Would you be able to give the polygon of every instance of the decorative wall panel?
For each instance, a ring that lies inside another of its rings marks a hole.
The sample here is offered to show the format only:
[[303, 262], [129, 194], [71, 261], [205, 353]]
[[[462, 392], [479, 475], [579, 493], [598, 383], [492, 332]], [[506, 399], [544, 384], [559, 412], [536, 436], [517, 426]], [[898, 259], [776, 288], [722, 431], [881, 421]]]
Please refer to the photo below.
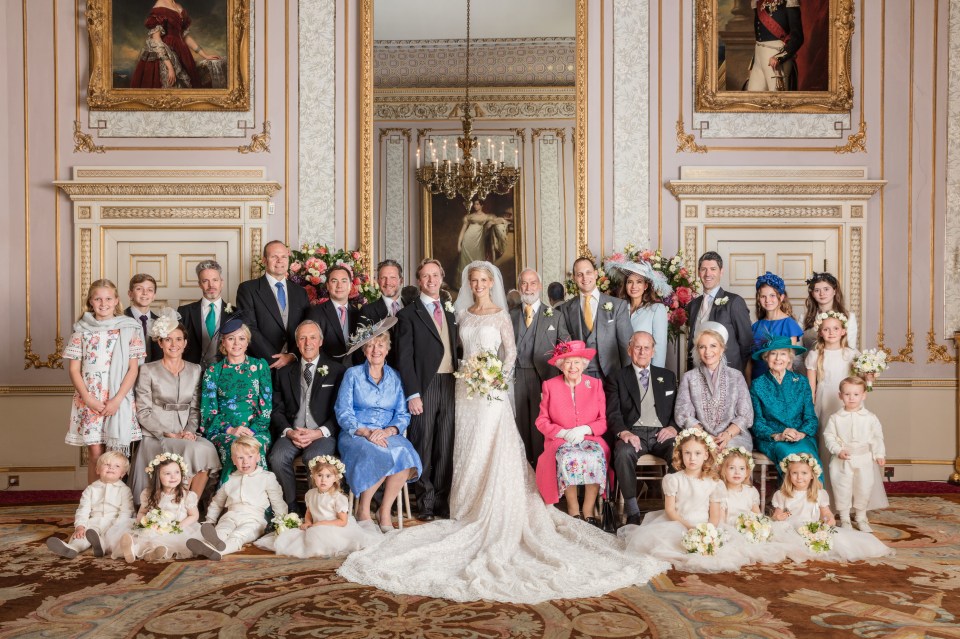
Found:
[[948, 98], [946, 123], [947, 131], [946, 203], [944, 262], [943, 267], [944, 299], [944, 312], [943, 323], [945, 336], [952, 336], [953, 332], [960, 331], [960, 64], [955, 64], [960, 58], [960, 0], [950, 0], [949, 13], [949, 47], [948, 84], [947, 94]]
[[565, 252], [566, 240], [566, 221], [562, 180], [564, 140], [554, 134], [545, 134], [534, 139], [537, 154], [536, 201], [537, 201], [535, 242], [539, 245], [537, 249], [540, 256], [539, 269], [544, 285], [553, 281], [564, 281], [566, 268]]
[[408, 264], [408, 243], [410, 235], [409, 212], [409, 199], [406, 188], [407, 182], [406, 168], [408, 153], [409, 138], [398, 134], [383, 137], [381, 149], [383, 159], [381, 165], [383, 180], [381, 187], [380, 230], [381, 249], [377, 254], [379, 259], [392, 258], [403, 264]]

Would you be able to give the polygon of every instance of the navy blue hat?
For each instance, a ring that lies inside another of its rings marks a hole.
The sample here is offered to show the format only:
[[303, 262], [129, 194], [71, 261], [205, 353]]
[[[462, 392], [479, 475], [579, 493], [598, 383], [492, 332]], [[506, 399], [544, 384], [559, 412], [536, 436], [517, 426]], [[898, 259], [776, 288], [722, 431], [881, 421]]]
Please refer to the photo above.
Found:
[[224, 322], [221, 325], [220, 331], [221, 336], [233, 333], [241, 329], [245, 324], [244, 320], [245, 316], [243, 310], [237, 310]]

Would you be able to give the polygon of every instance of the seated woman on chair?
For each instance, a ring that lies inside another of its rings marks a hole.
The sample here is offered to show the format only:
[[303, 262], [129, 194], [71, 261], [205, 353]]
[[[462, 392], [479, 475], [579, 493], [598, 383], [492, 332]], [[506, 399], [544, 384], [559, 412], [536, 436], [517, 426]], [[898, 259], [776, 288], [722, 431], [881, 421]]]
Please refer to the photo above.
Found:
[[391, 344], [389, 330], [397, 321], [393, 315], [372, 326], [361, 326], [351, 340], [347, 356], [362, 347], [366, 362], [348, 369], [343, 378], [334, 410], [341, 429], [338, 440], [341, 457], [346, 467], [346, 477], [351, 491], [360, 497], [357, 521], [371, 520], [371, 500], [381, 484], [385, 484], [383, 497], [378, 514], [379, 525], [383, 531], [393, 530], [391, 508], [406, 481], [416, 481], [422, 470], [421, 461], [414, 447], [404, 436], [410, 421], [399, 373], [384, 363]]
[[[596, 511], [597, 495], [605, 489], [610, 450], [602, 436], [607, 428], [605, 394], [600, 380], [583, 374], [584, 368], [597, 351], [585, 347], [582, 340], [558, 343], [548, 363], [559, 368], [564, 374], [543, 382], [540, 412], [535, 425], [545, 435], [544, 451], [538, 458], [536, 469], [537, 484], [545, 504], [557, 504], [561, 492], [565, 495], [567, 510], [570, 515], [599, 526]], [[585, 486], [582, 515], [578, 504], [577, 488], [580, 484]]]

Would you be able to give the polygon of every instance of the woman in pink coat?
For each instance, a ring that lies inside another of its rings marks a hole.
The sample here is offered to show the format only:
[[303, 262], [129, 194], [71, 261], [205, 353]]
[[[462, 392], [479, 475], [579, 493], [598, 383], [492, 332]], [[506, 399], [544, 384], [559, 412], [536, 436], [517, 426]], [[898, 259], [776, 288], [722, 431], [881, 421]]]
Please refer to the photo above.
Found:
[[583, 511], [587, 514], [586, 521], [600, 526], [596, 515], [597, 495], [605, 488], [610, 451], [602, 436], [607, 429], [605, 396], [601, 382], [595, 378], [583, 375], [583, 370], [597, 352], [586, 347], [583, 341], [570, 341], [558, 344], [549, 363], [561, 369], [563, 375], [543, 382], [540, 412], [535, 424], [545, 437], [544, 452], [539, 456], [536, 469], [537, 485], [546, 504], [558, 503], [561, 491], [565, 496], [568, 514], [583, 520], [577, 496], [577, 486], [585, 485]]

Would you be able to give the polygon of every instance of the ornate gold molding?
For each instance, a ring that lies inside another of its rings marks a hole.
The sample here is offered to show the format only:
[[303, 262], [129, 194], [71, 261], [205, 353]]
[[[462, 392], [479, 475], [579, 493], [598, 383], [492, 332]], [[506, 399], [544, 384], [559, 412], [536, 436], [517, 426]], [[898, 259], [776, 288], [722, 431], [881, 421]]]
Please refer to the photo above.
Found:
[[[522, 128], [518, 128], [514, 130], [515, 135], [521, 139], [521, 143], [526, 143], [526, 129]], [[565, 136], [565, 131], [562, 135]], [[562, 136], [561, 139], [565, 139]]]
[[103, 179], [114, 178], [132, 179], [141, 178], [152, 180], [163, 178], [218, 179], [248, 179], [259, 181], [266, 177], [266, 171], [262, 168], [241, 169], [231, 168], [205, 168], [175, 169], [164, 167], [134, 168], [74, 167], [74, 179], [84, 179], [99, 178]]
[[866, 153], [866, 122], [862, 120], [859, 124], [859, 129], [857, 133], [849, 135], [845, 145], [835, 147], [834, 151], [836, 154], [857, 153]]
[[276, 182], [244, 183], [164, 183], [142, 184], [107, 183], [84, 183], [57, 181], [55, 185], [71, 196], [169, 196], [259, 196], [263, 195], [273, 197], [281, 188], [280, 184]]
[[241, 219], [241, 207], [101, 207], [101, 219]]
[[262, 210], [263, 210], [261, 206], [251, 206], [249, 210], [249, 215], [251, 219], [258, 219], [256, 220], [262, 219]]
[[84, 152], [87, 153], [105, 153], [105, 147], [96, 145], [93, 140], [92, 136], [83, 132], [81, 128], [81, 122], [77, 119], [74, 123], [74, 132], [73, 136], [75, 144], [74, 151], [76, 153]]
[[864, 218], [864, 207], [861, 205], [853, 205], [850, 210], [850, 214], [851, 218]]
[[704, 195], [763, 195], [796, 196], [829, 195], [840, 197], [850, 196], [860, 198], [872, 196], [884, 186], [885, 180], [868, 180], [852, 183], [797, 183], [779, 182], [757, 183], [719, 183], [715, 182], [679, 181], [667, 182], [666, 189], [676, 197]]
[[[860, 317], [864, 317], [862, 303], [863, 261], [863, 226], [850, 226], [850, 241], [849, 254], [850, 258], [849, 275], [849, 308], [856, 309]], [[853, 344], [854, 349], [859, 345]]]
[[916, 378], [899, 378], [879, 377], [874, 383], [874, 388], [905, 389], [923, 388], [938, 389], [956, 389], [959, 381], [955, 378], [930, 378], [926, 379]]
[[576, 0], [576, 61], [575, 65], [576, 123], [573, 134], [574, 154], [574, 173], [576, 209], [575, 213], [576, 225], [576, 245], [578, 255], [592, 256], [588, 243], [587, 210], [587, 147], [588, 107], [587, 67], [588, 63], [588, 11], [587, 0]]
[[360, 177], [358, 187], [360, 198], [360, 227], [359, 231], [360, 251], [364, 256], [369, 269], [374, 266], [373, 245], [373, 183], [374, 161], [373, 135], [374, 101], [373, 38], [374, 0], [361, 0], [359, 11], [359, 29], [360, 33], [359, 46], [359, 112], [360, 125], [359, 140]]
[[886, 347], [884, 341], [884, 333], [879, 331], [877, 337], [877, 347], [886, 352], [890, 362], [914, 363], [913, 352], [913, 343], [914, 335], [913, 331], [909, 331], [906, 336], [905, 346], [899, 350], [897, 354], [893, 354], [890, 348]]
[[542, 134], [550, 134], [563, 141], [565, 141], [566, 134], [564, 128], [531, 128], [531, 141], [536, 141]]
[[77, 209], [77, 218], [83, 220], [87, 219], [91, 219], [92, 215], [91, 208], [90, 206], [78, 206]]
[[698, 218], [698, 207], [695, 205], [687, 205], [684, 210], [684, 214], [686, 218]]
[[686, 265], [690, 273], [695, 272], [695, 261], [698, 254], [697, 245], [697, 239], [698, 231], [696, 226], [689, 226], [684, 229], [684, 243], [683, 247]]
[[74, 387], [71, 385], [2, 385], [0, 388], [0, 396], [18, 396], [41, 395], [64, 395], [71, 396], [74, 392]]
[[269, 121], [263, 121], [263, 131], [252, 136], [249, 145], [242, 145], [237, 148], [238, 152], [242, 154], [266, 152], [270, 153], [270, 146], [271, 138], [270, 133], [271, 125]]
[[427, 127], [429, 128], [417, 128], [416, 138], [418, 147], [421, 142], [434, 128]]
[[[92, 229], [88, 228], [80, 228], [80, 247], [79, 252], [80, 274], [80, 290], [83, 291], [82, 295], [86, 294], [92, 282]], [[81, 308], [84, 305], [80, 304]]]
[[262, 248], [262, 230], [259, 228], [251, 228], [251, 256], [250, 275], [251, 279], [255, 279], [261, 275], [260, 259]]
[[62, 337], [58, 335], [55, 339], [55, 352], [48, 355], [45, 360], [32, 351], [32, 340], [29, 336], [24, 341], [24, 370], [32, 368], [37, 369], [47, 368], [52, 369], [63, 369], [62, 355], [64, 347], [64, 341]]
[[700, 145], [696, 143], [694, 134], [690, 134], [686, 133], [683, 118], [678, 118], [676, 125], [677, 151], [679, 153], [685, 152], [696, 153], [707, 153], [708, 149], [705, 145]]
[[[412, 130], [411, 128], [395, 127], [387, 127], [379, 129], [378, 142], [381, 143], [386, 136], [396, 133], [403, 135], [409, 144], [411, 140], [411, 134]], [[419, 133], [422, 129], [418, 129]]]
[[936, 332], [932, 328], [927, 335], [927, 346], [928, 356], [927, 363], [931, 363], [952, 364], [957, 362], [957, 358], [949, 354], [947, 346], [937, 343]]

